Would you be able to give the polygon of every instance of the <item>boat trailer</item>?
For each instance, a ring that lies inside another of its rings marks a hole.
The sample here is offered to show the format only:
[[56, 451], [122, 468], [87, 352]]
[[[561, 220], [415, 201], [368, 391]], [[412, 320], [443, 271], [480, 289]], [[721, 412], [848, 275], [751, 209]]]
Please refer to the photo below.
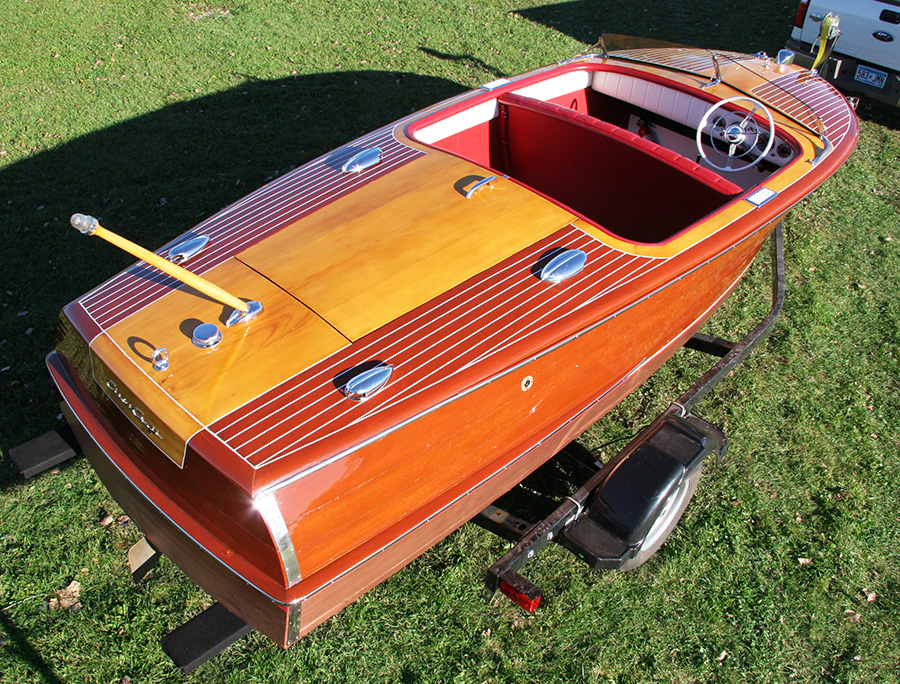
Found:
[[[536, 523], [528, 522], [492, 504], [471, 521], [513, 542], [514, 546], [486, 572], [485, 594], [490, 599], [498, 590], [530, 613], [541, 604], [542, 591], [518, 572], [551, 542], [560, 544], [596, 569], [631, 569], [641, 564], [663, 544], [692, 496], [703, 461], [713, 453], [719, 463], [728, 449], [724, 431], [692, 413], [692, 409], [768, 335], [778, 318], [785, 300], [785, 276], [782, 226], [779, 221], [772, 234], [772, 304], [769, 312], [739, 343], [697, 333], [683, 346], [719, 357], [717, 362], [609, 461], [598, 468], [591, 453], [573, 442], [557, 454], [572, 457], [594, 472], [547, 517]], [[253, 629], [218, 603], [161, 638], [163, 648], [177, 666], [188, 674]], [[10, 450], [10, 457], [27, 479], [77, 455], [73, 436], [62, 430], [51, 432]], [[161, 556], [144, 537], [128, 551], [129, 562], [135, 582], [142, 580]]]
[[782, 226], [779, 221], [772, 234], [772, 305], [767, 315], [739, 343], [697, 333], [684, 346], [719, 357], [717, 362], [609, 461], [598, 468], [593, 455], [575, 442], [558, 454], [570, 456], [595, 471], [584, 484], [567, 496], [549, 516], [533, 524], [491, 504], [472, 521], [514, 543], [513, 547], [488, 570], [484, 591], [489, 599], [498, 590], [530, 613], [541, 604], [542, 591], [518, 572], [552, 541], [563, 546], [594, 568], [630, 570], [645, 562], [665, 541], [691, 499], [705, 458], [714, 453], [719, 464], [727, 451], [727, 439], [723, 431], [690, 411], [768, 335], [781, 313], [785, 297], [785, 276]]

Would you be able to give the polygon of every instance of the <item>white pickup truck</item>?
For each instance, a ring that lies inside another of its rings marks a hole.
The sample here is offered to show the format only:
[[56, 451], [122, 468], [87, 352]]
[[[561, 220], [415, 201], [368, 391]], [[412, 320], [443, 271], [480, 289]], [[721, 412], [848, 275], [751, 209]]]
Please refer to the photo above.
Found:
[[819, 69], [819, 73], [843, 91], [892, 106], [900, 106], [900, 0], [800, 0], [791, 36], [786, 47], [795, 53], [795, 62], [808, 67], [812, 65], [818, 50], [822, 22], [829, 13], [840, 16], [839, 26], [841, 33], [831, 57]]

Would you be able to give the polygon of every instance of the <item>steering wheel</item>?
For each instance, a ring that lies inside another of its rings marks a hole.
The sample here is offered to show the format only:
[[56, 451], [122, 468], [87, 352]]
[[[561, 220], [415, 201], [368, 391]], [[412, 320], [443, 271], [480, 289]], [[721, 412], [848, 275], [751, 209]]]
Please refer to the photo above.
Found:
[[[699, 154], [713, 168], [726, 172], [735, 172], [749, 168], [766, 156], [772, 147], [775, 139], [774, 123], [771, 113], [763, 104], [749, 97], [737, 96], [720, 101], [706, 112], [698, 126], [696, 136], [696, 143]], [[713, 151], [726, 158], [725, 166], [721, 166], [708, 159], [702, 143], [703, 134], [707, 129]], [[757, 111], [764, 113], [768, 121], [768, 131], [761, 130], [755, 118]], [[739, 102], [751, 104], [748, 111], [725, 110], [726, 105]], [[736, 167], [731, 164], [734, 159], [741, 159], [744, 163]], [[758, 154], [751, 154], [758, 149]]]

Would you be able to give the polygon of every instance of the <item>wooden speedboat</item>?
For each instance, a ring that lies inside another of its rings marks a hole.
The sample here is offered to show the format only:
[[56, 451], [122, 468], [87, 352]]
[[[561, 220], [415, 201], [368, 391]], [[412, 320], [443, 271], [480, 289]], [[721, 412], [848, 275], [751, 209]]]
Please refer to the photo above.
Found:
[[[731, 292], [780, 218], [839, 168], [855, 146], [858, 122], [846, 99], [825, 81], [804, 69], [766, 57], [645, 43], [622, 49], [608, 40], [595, 53], [484, 86], [401, 120], [303, 166], [235, 203], [67, 306], [60, 319], [58, 348], [47, 359], [68, 417], [99, 476], [152, 543], [228, 609], [285, 647], [454, 530], [552, 456], [647, 378], [701, 326]], [[162, 256], [203, 278], [184, 284], [156, 266]], [[74, 221], [88, 233], [100, 229], [97, 222], [82, 216]]]

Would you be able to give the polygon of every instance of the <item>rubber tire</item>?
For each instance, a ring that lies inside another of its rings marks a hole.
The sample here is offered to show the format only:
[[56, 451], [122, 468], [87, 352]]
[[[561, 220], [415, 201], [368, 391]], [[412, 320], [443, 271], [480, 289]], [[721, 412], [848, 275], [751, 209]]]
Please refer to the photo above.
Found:
[[698, 485], [702, 472], [702, 463], [689, 475], [669, 497], [672, 507], [668, 510], [664, 509], [663, 513], [657, 518], [647, 535], [645, 541], [634, 555], [620, 566], [619, 571], [630, 571], [642, 565], [652, 557], [666, 541], [672, 531], [678, 523], [691, 500]]

